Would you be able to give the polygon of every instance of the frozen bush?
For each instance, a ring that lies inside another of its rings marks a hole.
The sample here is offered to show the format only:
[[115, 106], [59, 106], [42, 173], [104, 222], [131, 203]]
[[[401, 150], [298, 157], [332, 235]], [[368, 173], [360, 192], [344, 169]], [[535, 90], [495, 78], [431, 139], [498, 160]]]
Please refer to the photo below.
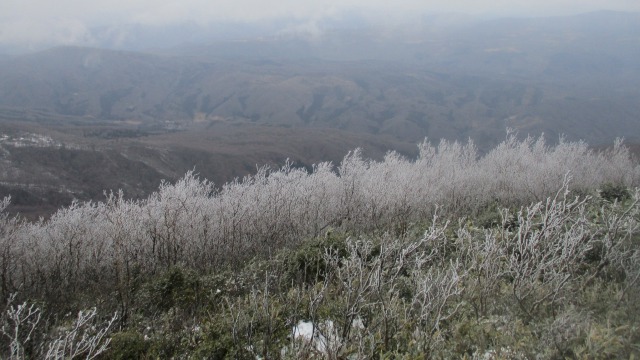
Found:
[[[548, 146], [542, 137], [519, 140], [511, 132], [504, 142], [481, 158], [474, 145], [442, 141], [436, 147], [426, 141], [420, 144], [418, 157], [412, 160], [391, 152], [381, 161], [366, 160], [358, 150], [349, 153], [337, 167], [321, 162], [310, 171], [296, 168], [289, 162], [279, 169], [260, 168], [256, 174], [217, 187], [191, 172], [174, 184], [163, 183], [157, 192], [140, 201], [127, 200], [121, 192], [109, 193], [103, 203], [76, 203], [59, 211], [49, 220], [27, 224], [0, 212], [0, 253], [1, 289], [4, 296], [22, 285], [24, 293], [67, 304], [66, 297], [82, 289], [107, 293], [115, 291], [125, 320], [131, 301], [130, 288], [140, 279], [176, 266], [186, 266], [204, 273], [222, 264], [236, 264], [255, 255], [267, 255], [284, 246], [294, 245], [306, 238], [320, 236], [335, 229], [353, 234], [390, 232], [402, 236], [413, 223], [427, 223], [437, 208], [444, 214], [458, 216], [475, 213], [495, 204], [515, 208], [554, 194], [563, 184], [568, 173], [572, 179], [566, 190], [590, 191], [607, 182], [623, 188], [638, 185], [639, 167], [632, 161], [626, 148], [618, 141], [611, 150], [595, 152], [582, 142], [568, 142], [562, 139], [557, 146]], [[2, 208], [9, 202], [5, 198]]]

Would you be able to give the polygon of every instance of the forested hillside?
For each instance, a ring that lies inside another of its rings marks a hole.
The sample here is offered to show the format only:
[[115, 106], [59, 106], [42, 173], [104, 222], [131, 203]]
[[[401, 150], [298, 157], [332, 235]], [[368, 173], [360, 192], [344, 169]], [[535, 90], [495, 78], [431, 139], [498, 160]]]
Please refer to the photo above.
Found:
[[263, 359], [282, 358], [379, 359], [412, 358], [626, 358], [640, 355], [640, 247], [640, 191], [640, 168], [621, 142], [608, 150], [594, 151], [582, 142], [561, 141], [550, 147], [542, 137], [519, 140], [511, 133], [502, 143], [481, 157], [473, 144], [442, 141], [437, 145], [422, 142], [415, 161], [390, 151], [382, 161], [365, 160], [357, 149], [347, 154], [340, 164], [321, 163], [308, 170], [287, 165], [278, 169], [262, 168], [256, 174], [217, 187], [191, 171], [175, 184], [163, 183], [155, 193], [142, 200], [127, 200], [122, 192], [110, 193], [103, 202], [76, 203], [55, 213], [50, 219], [30, 222], [4, 214], [0, 219], [0, 297], [4, 306], [0, 356], [12, 358], [230, 358]]

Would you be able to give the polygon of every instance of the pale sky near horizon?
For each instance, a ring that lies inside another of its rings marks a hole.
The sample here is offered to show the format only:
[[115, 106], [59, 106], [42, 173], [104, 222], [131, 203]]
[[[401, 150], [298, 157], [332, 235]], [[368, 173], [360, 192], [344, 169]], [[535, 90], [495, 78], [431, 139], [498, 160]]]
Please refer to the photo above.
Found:
[[438, 0], [321, 0], [183, 0], [177, 1], [147, 0], [0, 0], [0, 45], [11, 45], [29, 43], [76, 44], [90, 43], [91, 28], [97, 26], [117, 26], [127, 24], [136, 24], [161, 26], [189, 22], [204, 25], [219, 22], [231, 23], [236, 22], [246, 23], [283, 18], [299, 20], [337, 18], [346, 13], [383, 14], [383, 17], [400, 18], [406, 14], [460, 13], [484, 16], [532, 16], [567, 15], [600, 10], [610, 10], [640, 12], [640, 0]]

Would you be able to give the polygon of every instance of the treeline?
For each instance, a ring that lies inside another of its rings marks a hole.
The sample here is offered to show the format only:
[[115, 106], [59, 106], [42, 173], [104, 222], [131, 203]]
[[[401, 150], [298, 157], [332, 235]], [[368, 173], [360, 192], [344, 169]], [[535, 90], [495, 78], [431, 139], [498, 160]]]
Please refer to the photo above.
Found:
[[[640, 184], [640, 168], [620, 141], [606, 151], [592, 151], [585, 143], [560, 141], [558, 145], [548, 146], [542, 137], [519, 140], [513, 134], [485, 156], [479, 156], [474, 145], [443, 141], [436, 147], [426, 141], [419, 145], [419, 156], [412, 160], [391, 152], [381, 162], [364, 159], [358, 150], [348, 154], [340, 164], [320, 163], [310, 172], [288, 164], [279, 169], [260, 168], [257, 174], [218, 187], [190, 172], [175, 184], [163, 183], [157, 192], [140, 201], [126, 200], [121, 192], [107, 194], [104, 202], [76, 203], [55, 213], [48, 221], [27, 222], [4, 215], [0, 219], [0, 297], [5, 300], [17, 293], [20, 298], [41, 301], [53, 314], [95, 305], [93, 299], [109, 299], [103, 306], [120, 313], [120, 326], [126, 326], [136, 302], [135, 293], [142, 282], [179, 266], [205, 275], [221, 267], [241, 267], [243, 261], [259, 256], [266, 256], [286, 247], [294, 247], [306, 240], [337, 231], [355, 236], [376, 236], [384, 234], [400, 239], [421, 224], [428, 224], [436, 213], [447, 218], [472, 217], [503, 207], [514, 209], [536, 202], [561, 213], [581, 204], [571, 202], [572, 196], [593, 193], [594, 188], [625, 189]], [[526, 265], [519, 273], [521, 285], [514, 293], [524, 312], [535, 312], [538, 300], [528, 300], [530, 277], [559, 272], [551, 287], [556, 290], [564, 286], [564, 274], [590, 247], [592, 243], [575, 243], [576, 251], [560, 270], [554, 264], [545, 265], [556, 250], [563, 254], [565, 244], [548, 245], [528, 242], [510, 246], [506, 261], [515, 262], [513, 246], [520, 246], [519, 255], [529, 254], [531, 261], [543, 261], [542, 265]], [[515, 215], [521, 226], [545, 214], [539, 208]], [[559, 190], [564, 188], [560, 205], [545, 200]], [[564, 234], [568, 230], [544, 223], [543, 229]], [[553, 234], [544, 232], [536, 241], [549, 241]], [[430, 303], [428, 289], [423, 289], [425, 307]], [[474, 251], [499, 251], [483, 248], [469, 244]], [[540, 299], [541, 303], [558, 292], [554, 290]], [[477, 299], [479, 312], [488, 305]], [[571, 233], [571, 238], [562, 241], [578, 241], [578, 235]], [[444, 271], [426, 276], [450, 276]], [[494, 291], [487, 284], [478, 291]], [[10, 200], [6, 198], [0, 208], [5, 208]], [[494, 219], [492, 225], [509, 219]]]
[[[599, 152], [591, 151], [585, 143], [563, 142], [555, 146], [547, 146], [542, 138], [519, 141], [513, 135], [484, 157], [479, 157], [473, 144], [462, 144], [443, 141], [436, 147], [427, 142], [420, 144], [419, 156], [413, 161], [391, 152], [380, 162], [363, 159], [359, 151], [352, 152], [335, 168], [329, 163], [318, 164], [311, 173], [288, 165], [276, 170], [261, 168], [255, 175], [217, 187], [190, 172], [175, 184], [162, 184], [157, 192], [142, 201], [126, 201], [122, 193], [110, 193], [103, 203], [78, 203], [60, 210], [47, 221], [26, 223], [7, 218], [3, 219], [1, 239], [1, 297], [5, 298], [17, 291], [33, 296], [62, 301], [80, 288], [125, 289], [135, 275], [150, 274], [183, 263], [203, 272], [225, 262], [243, 260], [320, 234], [332, 228], [338, 228], [355, 233], [370, 231], [401, 231], [410, 223], [429, 219], [437, 207], [448, 213], [471, 214], [495, 203], [505, 206], [518, 206], [549, 196], [561, 187], [565, 176], [571, 176], [570, 187], [576, 191], [585, 191], [606, 183], [628, 186], [638, 185], [639, 170], [625, 147], [618, 143], [610, 150]], [[127, 301], [125, 294], [119, 293], [125, 309]]]

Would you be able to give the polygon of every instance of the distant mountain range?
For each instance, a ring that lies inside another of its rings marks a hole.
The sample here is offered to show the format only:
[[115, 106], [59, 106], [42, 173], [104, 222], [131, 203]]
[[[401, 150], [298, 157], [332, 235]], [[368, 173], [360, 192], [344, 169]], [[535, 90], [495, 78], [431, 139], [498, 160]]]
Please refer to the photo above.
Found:
[[[438, 32], [429, 26], [429, 18], [422, 19], [421, 27], [399, 34], [387, 34], [372, 27], [329, 30], [314, 40], [285, 35], [236, 41], [228, 40], [178, 46], [146, 53], [78, 47], [60, 47], [25, 55], [0, 57], [0, 135], [33, 134], [48, 136], [59, 143], [57, 156], [31, 145], [21, 147], [0, 142], [4, 163], [0, 178], [0, 196], [22, 190], [48, 184], [59, 194], [64, 186], [67, 198], [98, 198], [104, 188], [126, 187], [132, 195], [143, 195], [155, 187], [161, 178], [174, 179], [193, 166], [219, 183], [253, 171], [255, 163], [281, 163], [286, 157], [299, 159], [304, 167], [323, 159], [335, 161], [356, 145], [367, 145], [376, 157], [391, 147], [410, 155], [413, 144], [425, 138], [473, 139], [484, 151], [500, 141], [509, 127], [524, 135], [544, 132], [552, 142], [562, 133], [570, 139], [583, 139], [592, 144], [606, 144], [623, 135], [629, 142], [640, 142], [640, 14], [601, 12], [571, 17], [497, 20], [465, 23]], [[82, 172], [89, 165], [98, 167], [93, 173]], [[102, 176], [99, 170], [110, 169], [111, 176]], [[81, 174], [97, 179], [112, 179], [95, 182]], [[246, 143], [248, 152], [237, 143]]]

